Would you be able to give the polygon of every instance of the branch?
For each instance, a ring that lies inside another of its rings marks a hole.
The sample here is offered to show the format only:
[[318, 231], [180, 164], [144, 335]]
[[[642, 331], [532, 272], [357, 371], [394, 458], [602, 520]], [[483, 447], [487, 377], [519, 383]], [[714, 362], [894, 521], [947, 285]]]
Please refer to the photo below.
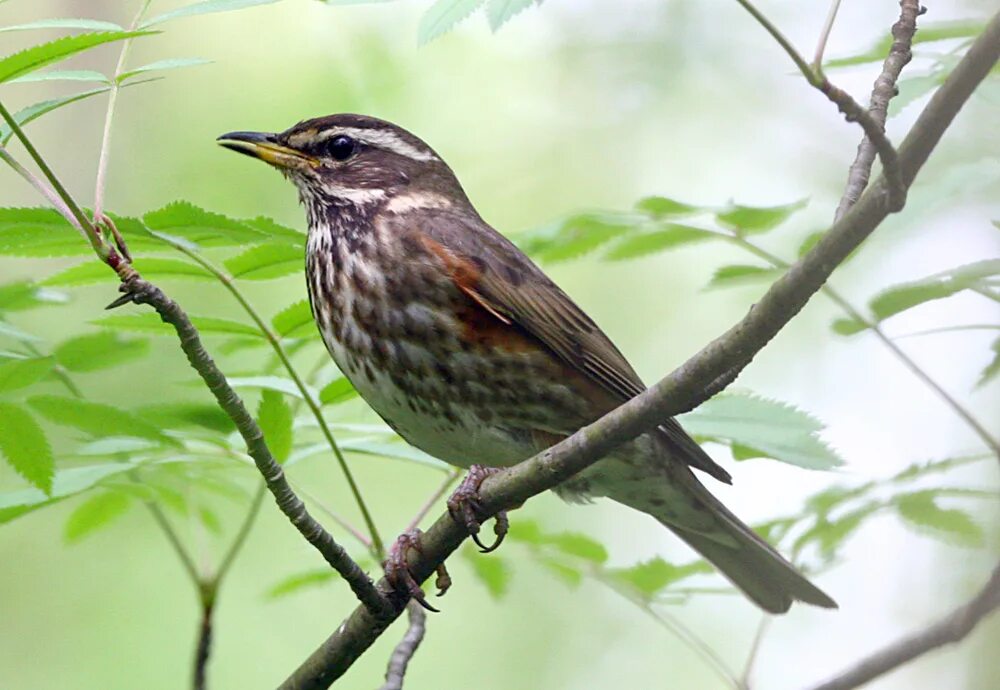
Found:
[[[901, 12], [899, 20], [892, 26], [893, 43], [883, 65], [882, 71], [874, 83], [869, 105], [868, 111], [874, 121], [883, 129], [887, 119], [888, 102], [898, 93], [896, 84], [902, 69], [912, 58], [911, 47], [916, 28], [916, 18], [921, 12], [918, 0], [900, 0]], [[866, 133], [858, 147], [856, 158], [850, 167], [847, 184], [835, 215], [835, 220], [839, 220], [856, 202], [867, 185], [876, 154], [876, 145]]]
[[811, 690], [848, 690], [855, 688], [928, 652], [945, 645], [962, 641], [983, 620], [1000, 606], [1000, 563], [994, 569], [989, 581], [975, 597], [937, 622], [917, 633], [897, 641], [858, 663], [827, 682], [814, 686]]
[[281, 466], [276, 462], [266, 444], [261, 430], [240, 399], [204, 348], [197, 330], [181, 307], [156, 286], [136, 275], [123, 283], [120, 289], [126, 295], [117, 302], [129, 301], [152, 306], [164, 322], [174, 327], [185, 355], [216, 398], [218, 404], [232, 420], [246, 443], [248, 452], [262, 475], [279, 508], [306, 539], [347, 582], [367, 611], [377, 618], [389, 616], [395, 610], [375, 588], [370, 579], [333, 538], [309, 513], [302, 502], [290, 487]]
[[395, 648], [390, 658], [386, 672], [385, 681], [380, 690], [402, 690], [403, 682], [408, 665], [425, 636], [426, 628], [426, 611], [414, 601], [407, 606], [409, 621], [408, 628], [402, 639]]
[[[747, 316], [652, 388], [540, 454], [488, 478], [481, 487], [481, 503], [484, 516], [513, 507], [554, 486], [599, 460], [617, 445], [640, 434], [668, 417], [688, 411], [704, 400], [705, 387], [734, 368], [743, 368], [802, 308], [842, 261], [859, 246], [892, 211], [883, 176], [866, 191], [856, 205], [822, 237], [816, 246], [779, 278]], [[898, 158], [903, 184], [911, 186], [919, 171], [962, 106], [1000, 57], [1000, 14], [996, 15], [932, 98], [899, 149]], [[392, 619], [377, 619], [360, 607], [280, 686], [284, 690], [310, 690], [327, 687], [344, 673], [390, 624]], [[466, 532], [446, 512], [422, 535], [422, 553], [411, 560], [411, 572], [418, 581], [424, 581], [466, 538]], [[381, 592], [391, 593], [384, 579], [377, 584]], [[397, 617], [403, 608], [401, 602], [396, 605]]]

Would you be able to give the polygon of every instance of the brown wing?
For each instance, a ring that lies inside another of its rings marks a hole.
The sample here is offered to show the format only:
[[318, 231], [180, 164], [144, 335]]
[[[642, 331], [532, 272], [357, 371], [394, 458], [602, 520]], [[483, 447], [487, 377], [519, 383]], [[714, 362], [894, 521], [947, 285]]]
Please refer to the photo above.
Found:
[[[512, 243], [476, 216], [455, 213], [445, 209], [414, 209], [407, 212], [406, 227], [420, 227], [424, 244], [434, 243], [436, 253], [447, 255], [446, 265], [456, 266], [456, 284], [478, 304], [495, 317], [506, 323], [515, 322], [551, 349], [558, 357], [596, 382], [621, 404], [646, 390], [642, 381], [620, 351], [583, 310]], [[674, 419], [668, 419], [660, 428], [672, 450], [688, 463], [727, 483], [732, 482], [729, 474], [712, 460], [686, 433]], [[397, 219], [397, 231], [406, 232]]]

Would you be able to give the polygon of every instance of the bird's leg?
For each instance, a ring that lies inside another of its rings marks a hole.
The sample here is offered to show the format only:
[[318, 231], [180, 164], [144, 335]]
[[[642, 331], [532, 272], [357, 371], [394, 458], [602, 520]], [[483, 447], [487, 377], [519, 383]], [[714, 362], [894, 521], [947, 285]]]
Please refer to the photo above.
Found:
[[[386, 578], [396, 592], [402, 593], [416, 600], [419, 605], [431, 612], [440, 612], [429, 604], [423, 591], [410, 572], [407, 555], [410, 549], [423, 553], [420, 539], [421, 531], [415, 528], [400, 535], [390, 548], [389, 553], [383, 564]], [[436, 585], [439, 589], [438, 596], [443, 595], [452, 582], [443, 564], [437, 568]]]
[[488, 553], [498, 548], [503, 541], [509, 529], [509, 522], [506, 511], [500, 511], [495, 516], [494, 532], [496, 536], [494, 543], [488, 547], [481, 541], [478, 535], [480, 530], [482, 517], [479, 500], [479, 489], [483, 481], [488, 477], [500, 471], [500, 468], [485, 467], [480, 465], [472, 465], [468, 473], [454, 492], [447, 500], [447, 505], [449, 512], [454, 520], [465, 526], [471, 537], [483, 553]]

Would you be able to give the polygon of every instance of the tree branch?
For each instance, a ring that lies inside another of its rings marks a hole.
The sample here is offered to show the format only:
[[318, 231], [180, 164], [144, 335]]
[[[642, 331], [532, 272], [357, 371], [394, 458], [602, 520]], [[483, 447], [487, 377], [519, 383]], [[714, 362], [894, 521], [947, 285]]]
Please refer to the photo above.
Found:
[[[887, 119], [888, 102], [897, 94], [896, 83], [903, 68], [912, 58], [911, 47], [916, 28], [916, 19], [920, 12], [919, 2], [915, 0], [900, 0], [901, 11], [899, 20], [892, 26], [893, 43], [883, 65], [882, 71], [874, 83], [868, 110], [873, 120], [883, 129]], [[856, 202], [867, 185], [876, 154], [876, 145], [867, 133], [858, 146], [856, 157], [849, 170], [847, 185], [835, 215], [835, 220], [839, 220]]]
[[415, 654], [425, 635], [426, 629], [426, 613], [423, 608], [416, 603], [411, 601], [407, 608], [409, 621], [407, 630], [402, 639], [395, 648], [390, 658], [386, 672], [385, 681], [380, 690], [402, 690], [404, 678], [409, 663]]
[[[540, 454], [485, 480], [480, 492], [484, 515], [510, 508], [554, 486], [599, 460], [616, 446], [660, 423], [664, 418], [688, 411], [704, 400], [705, 387], [734, 368], [743, 368], [801, 309], [843, 260], [867, 238], [892, 210], [883, 175], [862, 196], [858, 203], [823, 236], [816, 246], [779, 278], [743, 320], [647, 391]], [[1000, 57], [1000, 14], [996, 14], [928, 104], [897, 152], [902, 182], [910, 187], [919, 171], [962, 106]], [[392, 619], [376, 619], [365, 608], [357, 608], [281, 686], [282, 690], [310, 690], [327, 687], [344, 673], [390, 624]], [[446, 512], [422, 536], [422, 553], [411, 560], [411, 570], [417, 581], [424, 581], [467, 537], [465, 532]], [[384, 594], [391, 591], [384, 579], [377, 585]], [[402, 611], [403, 603], [396, 597], [396, 616]]]
[[904, 638], [888, 646], [865, 659], [830, 680], [815, 686], [810, 690], [849, 690], [860, 686], [934, 649], [963, 640], [983, 620], [1000, 606], [1000, 565], [998, 563], [987, 583], [975, 597], [937, 622], [917, 633]]

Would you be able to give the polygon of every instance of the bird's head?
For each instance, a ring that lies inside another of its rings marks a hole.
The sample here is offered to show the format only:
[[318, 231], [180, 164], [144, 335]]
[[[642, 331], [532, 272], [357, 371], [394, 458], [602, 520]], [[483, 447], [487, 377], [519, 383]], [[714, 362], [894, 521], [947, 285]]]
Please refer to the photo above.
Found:
[[296, 185], [303, 201], [308, 207], [367, 206], [379, 205], [402, 195], [426, 194], [461, 200], [466, 199], [452, 171], [430, 147], [419, 138], [394, 124], [372, 117], [350, 114], [339, 114], [303, 121], [280, 133], [237, 131], [221, 135], [217, 141], [224, 147], [262, 160], [277, 168]]

